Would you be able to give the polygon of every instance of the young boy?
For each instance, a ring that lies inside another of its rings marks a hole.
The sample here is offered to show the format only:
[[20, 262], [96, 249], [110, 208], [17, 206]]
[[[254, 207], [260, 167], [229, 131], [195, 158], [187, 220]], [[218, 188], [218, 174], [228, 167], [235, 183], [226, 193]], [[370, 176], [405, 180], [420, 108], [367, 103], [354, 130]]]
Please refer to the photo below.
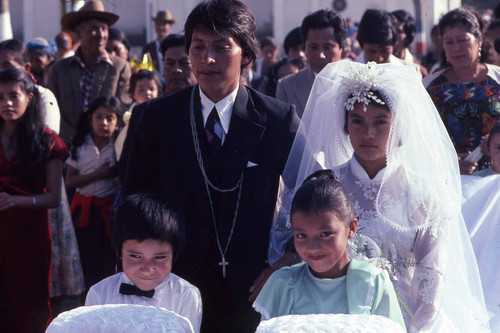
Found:
[[199, 332], [201, 323], [202, 309], [201, 295], [198, 289], [185, 280], [171, 272], [173, 262], [177, 257], [184, 243], [184, 231], [183, 222], [178, 214], [157, 194], [146, 193], [127, 197], [118, 208], [116, 214], [116, 223], [113, 231], [112, 242], [117, 254], [122, 260], [123, 272], [111, 276], [101, 281], [90, 288], [84, 305], [123, 304], [131, 304], [150, 305], [165, 308], [186, 317], [190, 320], [195, 332]]

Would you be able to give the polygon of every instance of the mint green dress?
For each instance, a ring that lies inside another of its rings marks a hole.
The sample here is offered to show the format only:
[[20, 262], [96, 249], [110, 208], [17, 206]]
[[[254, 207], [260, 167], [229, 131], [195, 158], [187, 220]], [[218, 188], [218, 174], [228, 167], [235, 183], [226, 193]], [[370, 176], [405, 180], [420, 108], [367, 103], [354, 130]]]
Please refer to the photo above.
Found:
[[348, 267], [346, 276], [334, 279], [326, 279], [318, 278], [312, 275], [307, 264], [303, 263], [289, 267], [285, 267], [273, 273], [266, 283], [253, 305], [256, 311], [260, 313], [263, 321], [275, 317], [292, 314], [371, 314], [385, 316], [405, 327], [403, 318], [394, 288], [387, 273], [371, 264], [360, 260], [352, 259]]

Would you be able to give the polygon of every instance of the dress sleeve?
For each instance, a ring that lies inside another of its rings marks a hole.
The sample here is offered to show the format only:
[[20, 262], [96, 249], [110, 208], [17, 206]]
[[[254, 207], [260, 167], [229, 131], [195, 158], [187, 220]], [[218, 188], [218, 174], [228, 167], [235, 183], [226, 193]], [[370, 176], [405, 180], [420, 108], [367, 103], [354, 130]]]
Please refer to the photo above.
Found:
[[179, 314], [189, 319], [192, 325], [195, 332], [199, 332], [200, 331], [202, 316], [202, 304], [201, 295], [198, 289], [194, 286], [189, 288], [185, 288], [182, 293], [180, 304]]
[[261, 314], [261, 320], [266, 320], [275, 317], [291, 314], [291, 312], [293, 305], [292, 273], [290, 267], [285, 267], [273, 273], [265, 284], [253, 305], [253, 309]]
[[63, 161], [67, 159], [69, 155], [69, 152], [67, 148], [62, 140], [56, 133], [51, 130], [47, 128], [46, 127], [46, 132], [49, 136], [50, 147], [49, 158], [50, 159], [59, 159], [63, 160]]
[[404, 328], [406, 328], [395, 290], [391, 281], [386, 271], [382, 271], [375, 277], [375, 295], [371, 313], [377, 315], [383, 316], [388, 318], [399, 324]]

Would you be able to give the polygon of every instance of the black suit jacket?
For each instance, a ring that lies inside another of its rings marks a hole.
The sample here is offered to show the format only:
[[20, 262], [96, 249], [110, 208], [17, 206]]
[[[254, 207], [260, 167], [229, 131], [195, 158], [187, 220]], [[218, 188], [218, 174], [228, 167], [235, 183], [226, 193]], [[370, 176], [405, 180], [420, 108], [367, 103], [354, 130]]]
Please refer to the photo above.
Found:
[[[238, 322], [238, 313], [251, 310], [248, 300], [248, 291], [253, 281], [265, 266], [269, 232], [274, 211], [279, 182], [299, 121], [293, 106], [261, 94], [250, 88], [240, 85], [235, 102], [228, 132], [223, 147], [222, 159], [215, 162], [208, 160], [205, 134], [203, 126], [198, 88], [195, 89], [194, 105], [196, 126], [203, 160], [213, 182], [223, 188], [234, 187], [243, 172], [243, 182], [235, 229], [225, 257], [229, 264], [227, 268], [227, 278], [223, 280], [221, 268], [218, 264], [221, 259], [214, 231], [214, 226], [207, 190], [195, 151], [191, 126], [189, 101], [192, 88], [136, 106], [142, 115], [134, 135], [127, 167], [124, 191], [125, 195], [147, 191], [161, 192], [177, 205], [184, 216], [186, 228], [186, 244], [172, 270], [200, 288], [204, 302], [204, 323], [208, 312], [218, 321]], [[227, 244], [238, 195], [234, 192], [229, 194], [212, 193], [212, 200], [215, 211], [222, 251]], [[216, 328], [223, 331], [242, 330], [234, 326], [230, 328]]]

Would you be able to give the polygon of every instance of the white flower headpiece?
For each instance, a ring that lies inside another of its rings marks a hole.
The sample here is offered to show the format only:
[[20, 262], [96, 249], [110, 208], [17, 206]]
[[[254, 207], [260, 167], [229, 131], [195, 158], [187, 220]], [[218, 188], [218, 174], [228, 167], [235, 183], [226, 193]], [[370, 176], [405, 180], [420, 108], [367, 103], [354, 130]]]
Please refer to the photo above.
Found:
[[386, 87], [379, 82], [380, 78], [384, 71], [378, 67], [377, 67], [375, 62], [369, 62], [359, 70], [352, 67], [349, 74], [341, 77], [341, 84], [348, 93], [352, 94], [352, 96], [346, 100], [345, 105], [346, 110], [353, 110], [356, 103], [363, 103], [364, 107], [363, 109], [366, 113], [367, 107], [371, 100], [381, 105], [385, 105], [385, 102], [373, 94], [372, 90], [379, 90]]

